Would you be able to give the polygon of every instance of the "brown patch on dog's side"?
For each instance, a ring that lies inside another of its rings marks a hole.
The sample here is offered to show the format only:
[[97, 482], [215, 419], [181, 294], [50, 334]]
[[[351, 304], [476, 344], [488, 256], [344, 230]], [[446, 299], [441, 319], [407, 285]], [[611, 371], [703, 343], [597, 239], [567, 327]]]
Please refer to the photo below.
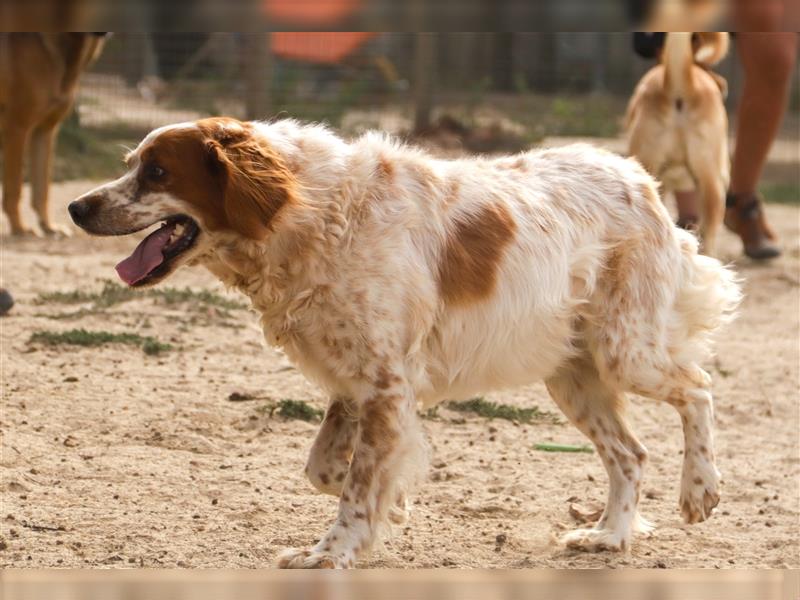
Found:
[[439, 293], [447, 304], [463, 305], [484, 300], [490, 296], [496, 284], [497, 272], [504, 249], [513, 239], [516, 229], [516, 223], [506, 207], [498, 204], [484, 206], [474, 215], [461, 215], [455, 219], [454, 228], [446, 243], [439, 265]]

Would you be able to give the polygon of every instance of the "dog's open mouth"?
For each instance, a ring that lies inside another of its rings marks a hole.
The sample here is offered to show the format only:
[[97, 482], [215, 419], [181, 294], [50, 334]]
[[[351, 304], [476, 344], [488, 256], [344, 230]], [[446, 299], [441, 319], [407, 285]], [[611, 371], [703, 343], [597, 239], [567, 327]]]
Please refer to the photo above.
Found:
[[142, 240], [130, 256], [117, 264], [116, 270], [120, 278], [129, 285], [134, 286], [143, 285], [168, 273], [172, 262], [179, 256], [191, 248], [194, 244], [200, 230], [196, 222], [188, 216], [178, 215], [168, 219], [157, 229]]

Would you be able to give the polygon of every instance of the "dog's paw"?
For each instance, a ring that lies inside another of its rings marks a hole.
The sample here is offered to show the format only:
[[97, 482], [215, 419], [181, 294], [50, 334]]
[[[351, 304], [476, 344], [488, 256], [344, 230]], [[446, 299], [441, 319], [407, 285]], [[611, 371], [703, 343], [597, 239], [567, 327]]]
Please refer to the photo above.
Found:
[[696, 486], [682, 492], [680, 500], [681, 513], [685, 522], [689, 524], [699, 523], [708, 519], [711, 515], [714, 508], [719, 504], [720, 498], [718, 491], [714, 488], [700, 486]]
[[291, 549], [287, 549], [280, 554], [277, 561], [278, 568], [285, 569], [339, 569], [348, 568], [352, 566], [351, 562], [343, 558], [329, 553], [319, 552], [315, 550]]
[[719, 504], [720, 499], [719, 488], [720, 476], [715, 467], [711, 466], [702, 470], [702, 474], [683, 477], [680, 499], [679, 503], [684, 521], [690, 525], [704, 521], [710, 517], [714, 508]]
[[615, 552], [625, 551], [630, 548], [630, 537], [610, 529], [590, 528], [585, 528], [572, 531], [564, 535], [561, 540], [567, 548], [590, 552], [610, 551]]
[[11, 235], [15, 237], [40, 237], [39, 233], [31, 227], [22, 225], [23, 226], [13, 227], [12, 226]]
[[71, 229], [65, 225], [48, 223], [49, 224], [40, 224], [41, 229], [45, 236], [51, 237], [62, 238], [66, 238], [71, 237], [72, 233]]
[[403, 525], [408, 522], [410, 511], [410, 503], [405, 494], [400, 494], [395, 505], [390, 508], [387, 516], [390, 522], [395, 525]]

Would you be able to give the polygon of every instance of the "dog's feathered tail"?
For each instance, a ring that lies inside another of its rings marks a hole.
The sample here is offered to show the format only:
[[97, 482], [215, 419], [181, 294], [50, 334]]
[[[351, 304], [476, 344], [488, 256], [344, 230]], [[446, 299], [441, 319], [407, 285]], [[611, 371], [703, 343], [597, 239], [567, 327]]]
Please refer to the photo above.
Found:
[[706, 67], [710, 67], [716, 65], [727, 55], [729, 49], [730, 39], [728, 32], [700, 32], [695, 34], [696, 40], [700, 44], [695, 43], [694, 58], [697, 63]]
[[683, 363], [692, 361], [703, 362], [711, 353], [712, 338], [719, 328], [733, 320], [742, 297], [741, 288], [733, 270], [723, 265], [717, 260], [698, 253], [698, 242], [692, 235], [683, 230], [676, 229], [681, 249], [682, 261], [682, 283], [678, 291], [675, 304], [675, 318], [673, 322], [672, 345], [681, 349], [675, 352], [680, 356], [673, 356]]

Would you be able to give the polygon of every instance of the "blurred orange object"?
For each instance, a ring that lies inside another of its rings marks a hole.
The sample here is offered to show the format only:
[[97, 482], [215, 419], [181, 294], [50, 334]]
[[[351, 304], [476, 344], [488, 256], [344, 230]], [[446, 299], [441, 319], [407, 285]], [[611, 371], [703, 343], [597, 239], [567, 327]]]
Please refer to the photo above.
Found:
[[359, 8], [360, 0], [264, 0], [263, 5], [266, 15], [270, 18], [278, 21], [299, 24], [307, 26], [335, 25], [351, 15]]
[[324, 64], [334, 64], [339, 63], [359, 49], [364, 43], [375, 36], [375, 32], [276, 32], [270, 35], [272, 51], [275, 55], [284, 58]]

